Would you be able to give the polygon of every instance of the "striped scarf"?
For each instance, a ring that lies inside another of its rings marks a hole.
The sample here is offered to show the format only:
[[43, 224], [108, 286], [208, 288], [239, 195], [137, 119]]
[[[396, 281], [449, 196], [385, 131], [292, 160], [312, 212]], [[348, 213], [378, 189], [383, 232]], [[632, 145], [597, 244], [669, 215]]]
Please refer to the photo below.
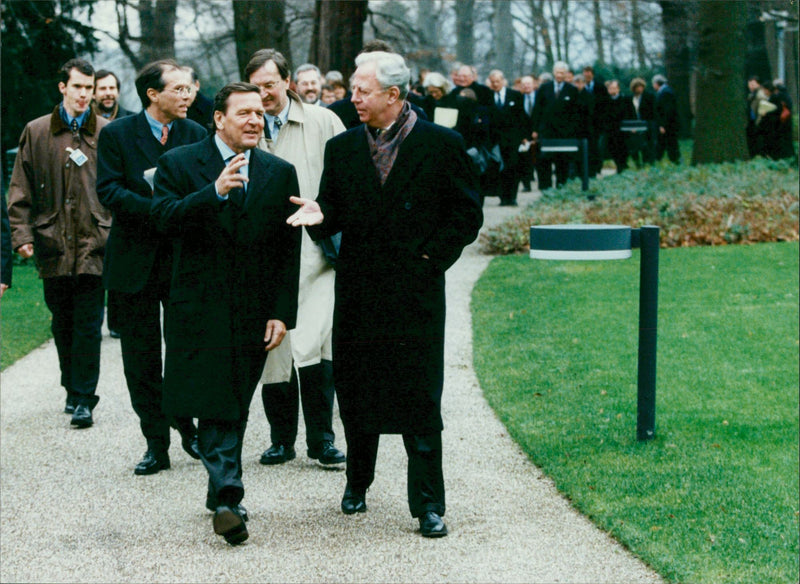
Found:
[[401, 143], [413, 128], [417, 120], [417, 114], [410, 107], [407, 101], [394, 124], [387, 130], [379, 133], [376, 138], [364, 125], [372, 158], [379, 175], [382, 187], [391, 171]]

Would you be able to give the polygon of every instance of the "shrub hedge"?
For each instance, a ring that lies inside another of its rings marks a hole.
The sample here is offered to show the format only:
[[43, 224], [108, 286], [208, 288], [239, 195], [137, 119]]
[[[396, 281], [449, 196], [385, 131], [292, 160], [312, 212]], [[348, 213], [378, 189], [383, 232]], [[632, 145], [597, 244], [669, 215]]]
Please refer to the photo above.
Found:
[[485, 232], [481, 237], [483, 251], [490, 254], [509, 254], [525, 252], [529, 247], [529, 229], [531, 225], [586, 223], [622, 224], [631, 226], [656, 225], [661, 228], [661, 247], [676, 247], [711, 245], [746, 244], [761, 242], [793, 241], [798, 239], [798, 193], [800, 189], [797, 163], [793, 161], [776, 161], [759, 158], [744, 162], [675, 167], [666, 163], [592, 181], [589, 191], [583, 192], [579, 181], [571, 181], [561, 189], [548, 189], [537, 202], [532, 204], [519, 215]]

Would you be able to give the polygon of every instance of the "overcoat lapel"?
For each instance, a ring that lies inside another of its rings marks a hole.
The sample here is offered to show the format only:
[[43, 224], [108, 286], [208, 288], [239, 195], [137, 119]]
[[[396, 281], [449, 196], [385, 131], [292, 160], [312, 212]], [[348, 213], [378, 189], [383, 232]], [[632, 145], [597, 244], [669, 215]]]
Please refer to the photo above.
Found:
[[137, 146], [142, 153], [145, 160], [154, 168], [163, 151], [160, 145], [153, 135], [147, 120], [143, 111], [138, 114], [136, 130], [136, 142]]

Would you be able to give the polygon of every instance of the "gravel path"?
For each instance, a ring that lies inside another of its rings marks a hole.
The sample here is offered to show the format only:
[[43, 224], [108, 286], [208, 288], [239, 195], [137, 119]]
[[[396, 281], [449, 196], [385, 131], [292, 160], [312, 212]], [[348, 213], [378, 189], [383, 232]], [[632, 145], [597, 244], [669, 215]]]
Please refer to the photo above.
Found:
[[[400, 436], [383, 436], [375, 482], [367, 495], [368, 513], [345, 517], [338, 508], [345, 481], [343, 469], [324, 469], [304, 456], [302, 425], [297, 460], [274, 468], [258, 464], [260, 454], [269, 444], [269, 432], [258, 391], [254, 400], [244, 450], [245, 501], [250, 515], [250, 540], [234, 549], [212, 532], [211, 513], [204, 509], [206, 474], [201, 464], [182, 453], [177, 433], [173, 433], [172, 469], [149, 477], [136, 477], [131, 470], [146, 449], [126, 392], [118, 341], [104, 337], [96, 423], [90, 430], [72, 430], [63, 406], [55, 347], [51, 341], [3, 372], [0, 396], [0, 582], [426, 582], [661, 582], [661, 578], [573, 509], [511, 440], [485, 401], [471, 366], [470, 291], [491, 258], [480, 255], [474, 243], [447, 275], [448, 314], [444, 417], [444, 458], [449, 536], [435, 541], [420, 537], [406, 504], [406, 459]], [[486, 201], [486, 225], [491, 225], [518, 211]], [[345, 447], [341, 425], [337, 418], [337, 445]], [[534, 195], [520, 194], [521, 204]]]

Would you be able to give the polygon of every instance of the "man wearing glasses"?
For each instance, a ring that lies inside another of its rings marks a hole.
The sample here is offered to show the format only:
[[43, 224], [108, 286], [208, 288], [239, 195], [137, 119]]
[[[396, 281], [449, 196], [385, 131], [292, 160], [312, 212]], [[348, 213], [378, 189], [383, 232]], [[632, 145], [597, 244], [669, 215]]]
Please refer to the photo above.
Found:
[[164, 153], [178, 146], [195, 143], [207, 135], [205, 128], [185, 117], [193, 95], [191, 74], [170, 59], [149, 63], [138, 73], [135, 84], [144, 109], [138, 114], [115, 120], [100, 135], [98, 143], [97, 193], [100, 200], [113, 214], [113, 223], [107, 246], [103, 277], [105, 287], [116, 303], [124, 370], [133, 408], [140, 420], [140, 426], [147, 444], [146, 454], [133, 470], [136, 475], [150, 475], [169, 468], [170, 424], [179, 430], [183, 449], [193, 458], [198, 459], [196, 431], [191, 418], [169, 419], [162, 411], [161, 306], [167, 299], [172, 261], [170, 244], [153, 228], [149, 215], [152, 196], [152, 178], [158, 158]]

